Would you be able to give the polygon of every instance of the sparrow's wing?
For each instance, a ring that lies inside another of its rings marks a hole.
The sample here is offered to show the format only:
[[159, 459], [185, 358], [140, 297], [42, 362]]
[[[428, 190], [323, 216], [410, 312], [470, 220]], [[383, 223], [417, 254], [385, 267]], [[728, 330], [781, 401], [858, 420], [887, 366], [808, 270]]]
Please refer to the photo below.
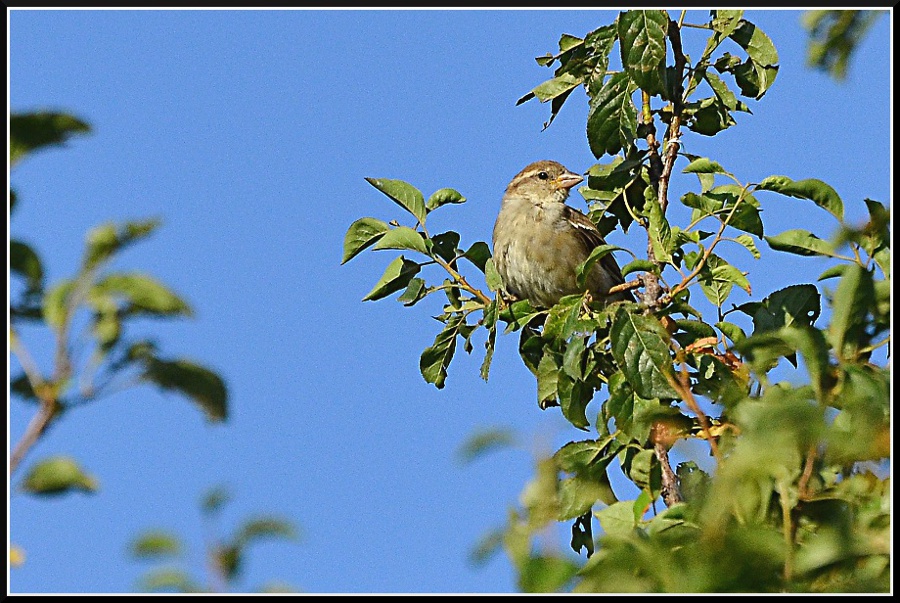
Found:
[[[573, 226], [576, 233], [585, 244], [586, 249], [591, 250], [606, 243], [603, 237], [594, 224], [588, 217], [576, 209], [566, 205], [564, 208], [564, 215], [568, 222]], [[624, 283], [624, 278], [619, 267], [612, 254], [608, 254], [599, 260], [600, 264], [605, 271], [614, 277], [616, 284]]]

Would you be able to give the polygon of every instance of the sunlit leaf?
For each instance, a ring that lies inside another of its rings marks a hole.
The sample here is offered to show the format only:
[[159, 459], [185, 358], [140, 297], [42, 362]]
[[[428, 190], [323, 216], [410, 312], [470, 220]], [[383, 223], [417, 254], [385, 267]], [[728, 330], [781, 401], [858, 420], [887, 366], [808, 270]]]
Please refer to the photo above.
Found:
[[405, 259], [403, 256], [399, 256], [388, 265], [380, 279], [372, 289], [361, 301], [372, 301], [384, 298], [389, 295], [406, 287], [414, 276], [420, 271], [421, 267], [418, 263]]
[[157, 218], [141, 221], [129, 221], [120, 225], [110, 222], [91, 229], [88, 233], [83, 264], [86, 270], [94, 267], [131, 244], [150, 235], [161, 223]]
[[389, 249], [408, 250], [419, 252], [423, 254], [427, 254], [426, 244], [422, 234], [410, 228], [401, 226], [390, 230], [378, 239], [373, 246], [373, 250]]
[[388, 224], [381, 220], [369, 217], [365, 217], [357, 220], [350, 226], [344, 238], [342, 264], [344, 264], [370, 245], [374, 244], [383, 234], [389, 230]]
[[828, 184], [818, 179], [808, 179], [795, 181], [785, 176], [769, 176], [761, 181], [757, 186], [757, 190], [767, 190], [777, 192], [787, 196], [803, 199], [811, 200], [817, 205], [827, 210], [839, 220], [843, 220], [844, 212], [842, 200], [835, 190]]
[[118, 272], [107, 274], [94, 285], [97, 290], [123, 298], [129, 303], [126, 312], [166, 316], [177, 315], [191, 316], [192, 312], [188, 304], [181, 298], [167, 287], [152, 277], [136, 272]]
[[426, 203], [426, 211], [432, 211], [443, 205], [450, 204], [463, 204], [467, 199], [459, 192], [451, 188], [443, 188], [434, 192], [429, 198]]
[[261, 516], [245, 521], [239, 529], [235, 538], [236, 542], [241, 545], [245, 545], [262, 539], [271, 538], [293, 540], [299, 536], [299, 532], [293, 523], [283, 518], [272, 516]]
[[792, 229], [776, 235], [763, 237], [771, 248], [776, 250], [804, 256], [821, 255], [835, 257], [839, 257], [831, 243], [818, 237], [814, 234], [804, 229]]
[[180, 540], [177, 536], [170, 532], [162, 530], [152, 530], [142, 534], [130, 545], [131, 553], [134, 557], [142, 559], [156, 559], [180, 555], [182, 547]]
[[98, 489], [98, 482], [94, 477], [86, 473], [74, 459], [64, 456], [54, 456], [41, 461], [32, 467], [22, 482], [22, 488], [27, 492], [37, 495], [58, 495], [73, 491], [94, 492]]
[[667, 88], [665, 67], [666, 49], [666, 37], [670, 20], [664, 10], [633, 10], [620, 13], [618, 20], [618, 32], [620, 43], [622, 65], [630, 77], [640, 88], [650, 94], [664, 94]]
[[410, 213], [418, 220], [419, 224], [424, 225], [427, 212], [423, 195], [419, 190], [407, 182], [400, 180], [370, 178], [366, 178], [367, 183], [368, 182]]

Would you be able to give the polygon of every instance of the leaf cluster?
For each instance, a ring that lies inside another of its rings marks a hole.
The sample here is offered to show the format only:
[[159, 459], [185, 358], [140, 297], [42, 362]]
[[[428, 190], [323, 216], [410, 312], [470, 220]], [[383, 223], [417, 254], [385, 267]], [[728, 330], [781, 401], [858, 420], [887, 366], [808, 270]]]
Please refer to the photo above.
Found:
[[[153, 592], [197, 593], [208, 592], [228, 592], [236, 589], [251, 545], [267, 540], [297, 541], [299, 533], [292, 521], [273, 515], [259, 515], [243, 520], [231, 535], [222, 537], [218, 536], [206, 544], [205, 554], [209, 573], [205, 581], [192, 578], [189, 572], [177, 564], [185, 557], [186, 547], [181, 538], [170, 530], [156, 528], [144, 531], [133, 540], [129, 548], [131, 556], [137, 560], [155, 563], [156, 567], [147, 570], [138, 582], [139, 590]], [[200, 508], [204, 519], [211, 523], [218, 519], [231, 497], [227, 489], [220, 485], [211, 489], [202, 497]], [[256, 589], [261, 592], [293, 592], [293, 588], [280, 582], [278, 588], [267, 586]]]
[[[10, 393], [38, 406], [38, 416], [13, 452], [12, 469], [49, 425], [72, 409], [139, 384], [146, 383], [181, 394], [196, 404], [211, 422], [220, 422], [227, 418], [227, 390], [224, 380], [215, 372], [191, 360], [164, 356], [151, 338], [136, 336], [132, 332], [141, 319], [168, 320], [193, 316], [191, 306], [178, 294], [148, 273], [113, 268], [122, 252], [151, 235], [161, 223], [156, 219], [104, 223], [87, 232], [82, 260], [74, 275], [47, 284], [44, 265], [39, 253], [28, 243], [15, 237], [10, 240], [10, 274], [12, 278], [10, 301], [10, 350], [17, 356], [21, 369], [12, 372]], [[10, 117], [10, 166], [14, 166], [28, 155], [48, 147], [63, 145], [73, 137], [91, 131], [85, 122], [64, 112], [13, 113]], [[74, 461], [65, 457], [54, 457], [36, 464], [22, 483], [24, 491], [36, 494], [60, 493], [76, 489], [95, 491], [97, 481], [85, 475]], [[33, 359], [18, 331], [26, 322], [49, 330], [55, 342], [55, 354], [49, 363]], [[14, 191], [10, 192], [10, 212], [14, 211], [19, 201]], [[41, 365], [52, 364], [52, 370], [42, 370]]]
[[[638, 226], [647, 233], [648, 254], [622, 267], [624, 276], [637, 275], [638, 301], [602, 305], [581, 294], [565, 297], [549, 310], [535, 310], [527, 300], [506, 300], [486, 243], [476, 243], [463, 252], [458, 232], [430, 236], [425, 219], [436, 207], [411, 185], [399, 180], [367, 179], [417, 220], [410, 228], [364, 218], [350, 226], [344, 245], [345, 262], [366, 248], [408, 250], [417, 256], [395, 258], [365, 300], [379, 299], [401, 291], [398, 301], [411, 306], [430, 293], [443, 292], [448, 300], [437, 319], [444, 326], [419, 359], [424, 379], [442, 388], [458, 342], [470, 353], [475, 332], [486, 329], [482, 377], [487, 379], [499, 325], [505, 334], [519, 332], [518, 355], [535, 377], [537, 402], [542, 409], [556, 408], [582, 435], [536, 463], [536, 472], [503, 527], [489, 534], [473, 556], [481, 560], [502, 547], [518, 572], [522, 591], [746, 592], [887, 590], [889, 577], [889, 480], [883, 473], [889, 454], [889, 369], [878, 362], [890, 340], [890, 254], [889, 207], [867, 198], [869, 220], [860, 227], [844, 222], [844, 200], [822, 180], [775, 175], [745, 183], [717, 161], [681, 151], [681, 129], [710, 137], [735, 124], [734, 114], [751, 112], [744, 102], [761, 100], [778, 75], [778, 53], [768, 36], [736, 10], [710, 10], [707, 22], [692, 25], [658, 10], [630, 10], [582, 38], [563, 34], [558, 52], [536, 59], [556, 73], [518, 100], [551, 102], [550, 124], [576, 87], [588, 94], [587, 141], [596, 159], [613, 156], [591, 168], [582, 194], [591, 204], [590, 217], [602, 233]], [[761, 243], [778, 252], [827, 258], [834, 262], [814, 283], [798, 283], [754, 298], [750, 277], [732, 262], [731, 249], [759, 258]], [[770, 200], [810, 203], [835, 221], [835, 233], [827, 238], [801, 228], [775, 234], [765, 232], [762, 209]], [[697, 175], [697, 188], [676, 197], [689, 216], [687, 223], [670, 223], [668, 181], [678, 160], [684, 173]], [[560, 521], [571, 525], [571, 548], [588, 560], [536, 546], [540, 533]], [[697, 441], [709, 458], [684, 461], [673, 470], [667, 451], [682, 440]], [[681, 45], [681, 28], [696, 27], [710, 32], [705, 46], [691, 57]], [[609, 472], [620, 472], [640, 493], [634, 500], [619, 500]], [[490, 294], [478, 288], [464, 274], [461, 259], [475, 265]], [[443, 269], [445, 281], [428, 285], [419, 275], [427, 265]], [[578, 269], [577, 277], [617, 247], [604, 244]], [[715, 311], [703, 313], [691, 298], [699, 291]], [[727, 307], [736, 287], [752, 300]], [[469, 453], [504, 441], [494, 434]], [[666, 126], [660, 142], [656, 122]]]

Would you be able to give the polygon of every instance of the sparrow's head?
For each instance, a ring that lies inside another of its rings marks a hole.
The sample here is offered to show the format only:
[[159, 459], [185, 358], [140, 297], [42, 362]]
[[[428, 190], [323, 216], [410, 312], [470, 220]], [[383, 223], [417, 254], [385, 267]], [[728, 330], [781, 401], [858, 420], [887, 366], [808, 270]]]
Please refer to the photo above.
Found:
[[527, 166], [513, 178], [506, 190], [506, 197], [514, 197], [527, 200], [539, 205], [550, 202], [563, 203], [568, 196], [571, 188], [583, 181], [583, 176], [572, 172], [556, 161], [542, 160], [533, 163]]

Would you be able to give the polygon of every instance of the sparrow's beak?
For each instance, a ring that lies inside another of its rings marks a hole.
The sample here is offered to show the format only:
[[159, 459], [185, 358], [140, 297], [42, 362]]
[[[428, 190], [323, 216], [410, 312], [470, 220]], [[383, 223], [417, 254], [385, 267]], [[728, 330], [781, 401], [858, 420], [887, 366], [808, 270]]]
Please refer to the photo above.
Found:
[[557, 178], [556, 183], [559, 188], [568, 190], [575, 186], [584, 180], [583, 176], [570, 172], [566, 171]]

